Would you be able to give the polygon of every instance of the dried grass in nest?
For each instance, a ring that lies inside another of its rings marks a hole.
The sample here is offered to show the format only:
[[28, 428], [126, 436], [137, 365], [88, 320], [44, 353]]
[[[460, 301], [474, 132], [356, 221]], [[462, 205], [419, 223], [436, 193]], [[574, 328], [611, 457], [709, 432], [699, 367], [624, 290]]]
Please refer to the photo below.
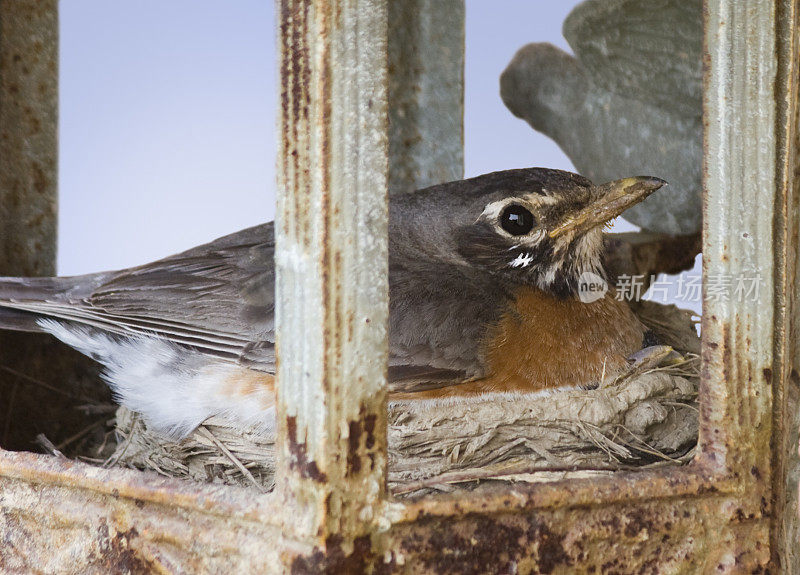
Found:
[[[389, 409], [389, 481], [395, 495], [467, 487], [483, 480], [540, 481], [600, 474], [623, 468], [682, 464], [691, 458], [697, 435], [697, 389], [699, 378], [699, 343], [690, 312], [646, 302], [637, 311], [645, 324], [655, 331], [660, 340], [672, 346], [650, 348], [627, 372], [590, 390], [569, 389], [537, 394], [495, 394], [458, 402], [427, 403], [408, 401], [392, 403]], [[139, 416], [121, 407], [117, 413], [118, 446], [105, 465], [131, 467], [200, 481], [251, 486], [266, 492], [274, 487], [274, 437], [237, 432], [221, 420], [211, 418], [181, 442], [174, 443], [149, 430]]]

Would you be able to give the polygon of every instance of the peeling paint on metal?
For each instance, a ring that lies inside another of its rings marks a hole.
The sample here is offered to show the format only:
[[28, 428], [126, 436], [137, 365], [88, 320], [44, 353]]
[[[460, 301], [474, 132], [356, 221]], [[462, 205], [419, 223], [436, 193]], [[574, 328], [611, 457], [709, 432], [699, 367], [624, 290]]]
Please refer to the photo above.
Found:
[[287, 534], [307, 543], [306, 552], [287, 551], [286, 564], [295, 570], [353, 568], [366, 557], [379, 557], [381, 536], [370, 535], [380, 518], [385, 491], [386, 443], [385, 378], [388, 306], [387, 213], [388, 141], [386, 51], [388, 28], [386, 0], [318, 1], [285, 0], [280, 3], [282, 103], [277, 248], [294, 256], [276, 259], [276, 301], [278, 376], [279, 465], [280, 495], [294, 512], [284, 517]]

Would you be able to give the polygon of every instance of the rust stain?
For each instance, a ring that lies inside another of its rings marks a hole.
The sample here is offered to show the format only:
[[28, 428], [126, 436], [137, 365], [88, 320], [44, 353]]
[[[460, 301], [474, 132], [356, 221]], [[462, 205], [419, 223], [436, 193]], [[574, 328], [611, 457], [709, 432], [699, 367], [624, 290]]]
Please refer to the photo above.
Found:
[[[566, 548], [565, 536], [552, 531], [547, 524], [534, 518], [494, 518], [486, 516], [465, 517], [466, 526], [453, 525], [447, 526], [438, 522], [429, 525], [422, 531], [414, 534], [403, 541], [404, 548], [399, 552], [412, 554], [426, 572], [439, 573], [482, 574], [486, 573], [513, 574], [520, 572], [534, 572], [546, 575], [558, 572], [575, 565], [575, 559]], [[527, 553], [533, 554], [534, 562], [524, 559]]]
[[359, 449], [361, 444], [362, 429], [360, 421], [351, 421], [349, 424], [348, 449], [347, 456], [347, 465], [346, 474], [349, 476], [358, 474], [361, 470], [361, 458], [359, 453]]
[[375, 435], [377, 420], [377, 415], [373, 414], [369, 414], [364, 417], [364, 426], [366, 434], [365, 441], [365, 447], [370, 451], [375, 445]]
[[317, 547], [309, 555], [296, 557], [291, 564], [289, 570], [293, 575], [304, 575], [327, 574], [335, 575], [344, 574], [372, 573], [376, 575], [381, 575], [393, 572], [394, 563], [386, 563], [374, 553], [371, 542], [371, 538], [367, 535], [355, 538], [352, 544], [352, 549], [351, 553], [346, 553], [343, 538], [338, 535], [332, 535], [326, 539], [324, 548]]
[[321, 471], [316, 462], [308, 459], [305, 442], [300, 443], [297, 439], [297, 426], [296, 417], [292, 416], [287, 416], [286, 421], [287, 436], [290, 458], [290, 468], [297, 470], [300, 476], [320, 483], [328, 481], [327, 474]]
[[723, 573], [732, 558], [728, 550], [734, 551], [739, 573], [762, 570], [769, 562], [767, 521], [752, 519], [729, 524], [724, 516], [725, 498], [706, 500], [650, 503], [638, 506], [630, 505], [594, 509], [582, 507], [554, 514], [459, 515], [449, 518], [423, 519], [395, 534], [391, 547], [396, 555], [423, 572], [440, 573], [586, 573], [611, 574], [684, 572], [705, 573], [721, 564]]
[[378, 417], [375, 413], [367, 413], [367, 407], [362, 405], [359, 411], [358, 420], [350, 421], [349, 425], [346, 476], [350, 477], [356, 475], [362, 471], [363, 459], [368, 458], [370, 463], [369, 472], [375, 469], [376, 456], [374, 450], [376, 443], [376, 429]]
[[112, 529], [106, 524], [102, 524], [98, 529], [98, 541], [99, 545], [98, 554], [98, 566], [105, 568], [110, 573], [140, 574], [144, 575], [154, 572], [155, 566], [148, 560], [139, 555], [131, 545], [132, 541], [140, 535], [135, 526], [125, 531], [117, 531]]
[[[302, 213], [307, 207], [307, 191], [310, 185], [309, 176], [309, 164], [313, 153], [309, 140], [300, 128], [307, 123], [311, 113], [312, 87], [311, 74], [312, 64], [307, 41], [310, 7], [308, 2], [284, 0], [279, 3], [281, 39], [281, 92], [281, 138], [283, 165], [283, 186], [294, 191], [287, 200], [293, 202], [293, 213]], [[291, 233], [307, 243], [312, 230], [298, 229], [296, 222], [290, 219], [283, 223]]]

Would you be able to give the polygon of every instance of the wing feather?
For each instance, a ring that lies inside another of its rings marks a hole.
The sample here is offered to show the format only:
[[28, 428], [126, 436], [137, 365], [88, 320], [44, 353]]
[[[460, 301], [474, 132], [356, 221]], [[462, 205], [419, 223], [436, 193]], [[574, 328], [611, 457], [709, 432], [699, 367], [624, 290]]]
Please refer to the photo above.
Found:
[[[92, 327], [120, 336], [149, 336], [192, 347], [227, 361], [233, 361], [253, 369], [274, 373], [275, 360], [274, 307], [274, 231], [272, 222], [217, 239], [209, 243], [146, 265], [119, 271], [68, 278], [0, 278], [0, 307], [21, 312], [16, 317], [9, 311], [7, 328], [35, 325], [35, 317], [48, 317]], [[430, 365], [426, 359], [439, 357], [430, 342], [427, 353], [409, 355], [405, 349], [390, 353], [393, 358], [389, 373], [390, 388], [394, 391], [411, 391], [441, 387], [469, 379], [466, 372], [456, 369], [444, 369]], [[32, 314], [34, 321], [24, 321], [25, 313]]]

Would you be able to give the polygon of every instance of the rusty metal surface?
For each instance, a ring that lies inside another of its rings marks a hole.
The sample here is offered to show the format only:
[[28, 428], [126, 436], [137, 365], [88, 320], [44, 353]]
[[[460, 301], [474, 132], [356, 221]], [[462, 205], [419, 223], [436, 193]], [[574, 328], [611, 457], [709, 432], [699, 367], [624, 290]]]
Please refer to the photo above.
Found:
[[[741, 484], [742, 500], [761, 498], [769, 502], [773, 521], [783, 521], [785, 493], [774, 489], [773, 473], [780, 472], [789, 453], [776, 448], [793, 432], [785, 427], [784, 410], [791, 407], [781, 402], [782, 390], [792, 387], [785, 351], [794, 346], [796, 336], [783, 328], [794, 311], [787, 306], [787, 289], [797, 290], [785, 281], [796, 265], [797, 248], [786, 241], [794, 226], [778, 215], [796, 202], [790, 180], [778, 175], [791, 156], [791, 148], [778, 131], [778, 120], [784, 125], [791, 122], [783, 102], [797, 100], [797, 93], [778, 93], [778, 87], [790, 88], [777, 81], [794, 69], [797, 58], [790, 38], [778, 36], [774, 14], [795, 14], [796, 2], [781, 1], [747, 4], [719, 0], [707, 2], [706, 37], [709, 72], [706, 76], [704, 101], [706, 130], [703, 272], [706, 298], [703, 317], [704, 398], [699, 449], [706, 460], [714, 461]], [[732, 287], [745, 277], [759, 277], [757, 290], [752, 297], [714, 297], [714, 285], [727, 280]], [[780, 543], [774, 539], [773, 569], [779, 569]]]
[[771, 534], [773, 563], [786, 573], [800, 573], [800, 554], [797, 550], [800, 534], [798, 487], [800, 483], [800, 378], [798, 371], [800, 364], [800, 316], [797, 306], [800, 281], [800, 268], [798, 260], [800, 247], [800, 157], [797, 152], [800, 147], [798, 88], [800, 69], [798, 54], [800, 47], [800, 7], [795, 2], [780, 2], [776, 11], [776, 32], [780, 40], [778, 52], [779, 64], [776, 85], [776, 96], [778, 120], [777, 138], [778, 158], [776, 175], [779, 186], [786, 190], [786, 196], [777, 198], [776, 207], [776, 240], [781, 248], [777, 252], [776, 304], [785, 312], [778, 316], [776, 323], [775, 367], [773, 376], [774, 396], [773, 466], [772, 485], [776, 521], [773, 522]]
[[0, 238], [0, 267], [5, 275], [52, 275], [55, 271], [55, 261], [57, 213], [57, 93], [58, 37], [57, 0], [20, 0], [0, 3], [0, 220], [2, 227]]
[[406, 193], [435, 184], [463, 178], [463, 152], [465, 4], [463, 0], [389, 0], [388, 70], [389, 74], [389, 193]]
[[85, 573], [190, 573], [277, 572], [279, 567], [277, 542], [280, 538], [279, 509], [272, 498], [236, 488], [207, 486], [126, 470], [107, 470], [69, 460], [23, 453], [0, 452], [0, 532], [4, 540], [0, 554], [0, 572], [62, 574]]
[[349, 571], [381, 553], [382, 502], [386, 495], [386, 428], [385, 381], [388, 309], [387, 184], [388, 159], [387, 78], [387, 0], [282, 0], [279, 4], [281, 39], [281, 103], [278, 202], [276, 236], [276, 296], [278, 404], [278, 490], [291, 512], [285, 515], [284, 534], [305, 544], [305, 548], [287, 547], [284, 561], [302, 571], [340, 568]]
[[[760, 573], [769, 559], [768, 522], [754, 519], [739, 507], [736, 496], [683, 500], [680, 504], [650, 501], [584, 508], [564, 508], [543, 512], [456, 515], [452, 517], [422, 517], [413, 523], [397, 527], [393, 532], [391, 566], [396, 572], [445, 574], [500, 573], [591, 573], [606, 575], [636, 573]], [[505, 496], [513, 499], [517, 495], [512, 491]]]

